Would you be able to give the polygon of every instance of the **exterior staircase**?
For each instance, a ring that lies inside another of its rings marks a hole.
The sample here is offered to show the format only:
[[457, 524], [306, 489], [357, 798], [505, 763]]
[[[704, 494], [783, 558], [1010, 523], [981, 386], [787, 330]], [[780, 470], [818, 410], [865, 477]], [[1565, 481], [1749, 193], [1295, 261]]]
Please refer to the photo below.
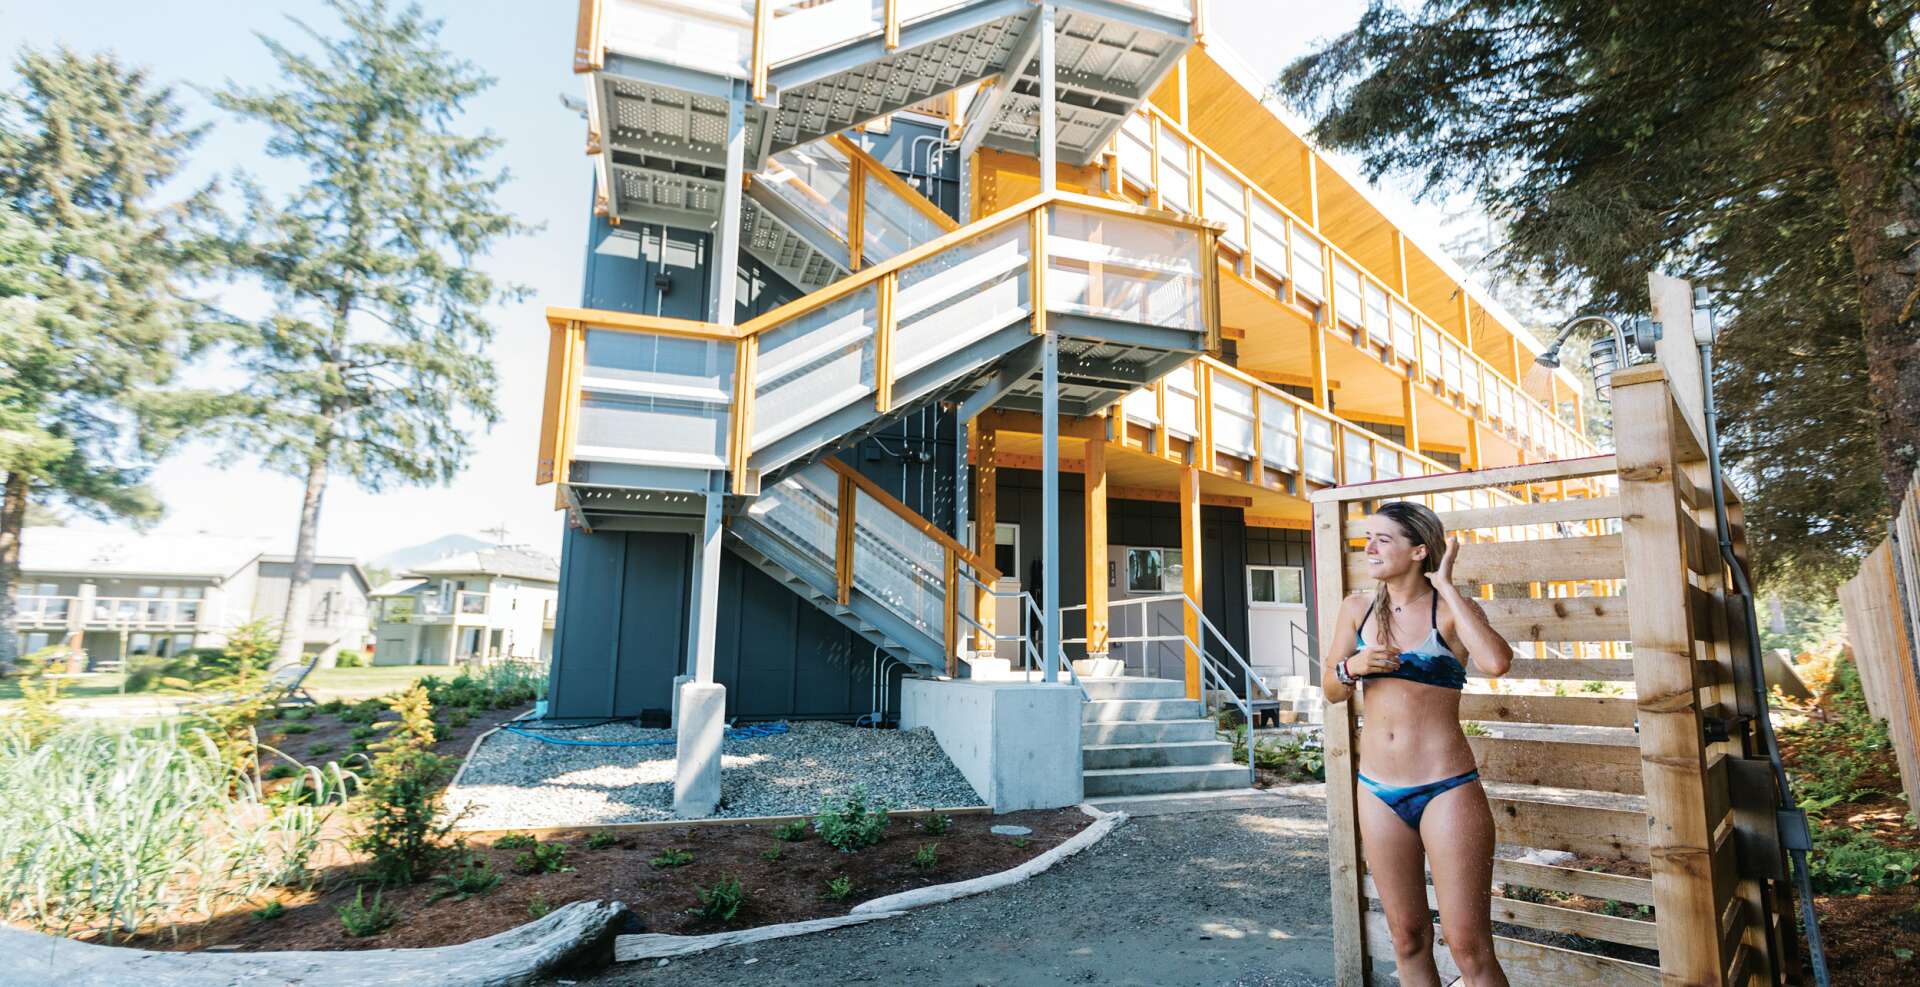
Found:
[[1090, 699], [1083, 705], [1083, 784], [1086, 798], [1171, 794], [1242, 788], [1250, 784], [1248, 768], [1233, 761], [1231, 744], [1216, 738], [1214, 721], [1205, 717], [1199, 701], [1184, 698], [1184, 684], [1170, 679], [1146, 678], [1081, 678], [1081, 684]]

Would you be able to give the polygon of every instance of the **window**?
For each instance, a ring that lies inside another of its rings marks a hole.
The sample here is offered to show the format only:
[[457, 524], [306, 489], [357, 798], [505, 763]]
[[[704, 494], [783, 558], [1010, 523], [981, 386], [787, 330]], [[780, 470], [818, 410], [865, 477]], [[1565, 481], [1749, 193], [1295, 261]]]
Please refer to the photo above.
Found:
[[193, 647], [193, 634], [176, 634], [173, 638], [170, 654], [176, 656], [182, 654]]
[[1148, 548], [1133, 548], [1127, 550], [1127, 593], [1156, 593], [1162, 591], [1164, 584], [1164, 558], [1161, 550]]
[[147, 655], [153, 653], [154, 645], [153, 635], [146, 633], [134, 633], [129, 636], [128, 650], [131, 655]]
[[994, 565], [1004, 575], [1019, 577], [1018, 567], [1020, 530], [1018, 524], [995, 524], [995, 537]]
[[30, 632], [24, 635], [25, 647], [25, 653], [29, 654], [46, 649], [51, 643], [51, 635], [47, 632]]
[[1304, 568], [1296, 566], [1247, 566], [1249, 604], [1256, 607], [1269, 606], [1304, 606]]

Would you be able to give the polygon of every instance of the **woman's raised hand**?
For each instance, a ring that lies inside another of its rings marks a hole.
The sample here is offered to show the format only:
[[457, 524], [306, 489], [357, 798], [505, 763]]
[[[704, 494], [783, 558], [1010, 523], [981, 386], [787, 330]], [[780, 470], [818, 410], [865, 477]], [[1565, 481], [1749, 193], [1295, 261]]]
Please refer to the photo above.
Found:
[[1436, 591], [1452, 586], [1454, 582], [1453, 570], [1460, 547], [1460, 541], [1457, 536], [1449, 535], [1446, 540], [1446, 547], [1438, 568], [1426, 574], [1428, 579]]
[[1398, 655], [1377, 644], [1370, 644], [1362, 647], [1344, 660], [1348, 675], [1358, 677], [1392, 671], [1400, 666]]

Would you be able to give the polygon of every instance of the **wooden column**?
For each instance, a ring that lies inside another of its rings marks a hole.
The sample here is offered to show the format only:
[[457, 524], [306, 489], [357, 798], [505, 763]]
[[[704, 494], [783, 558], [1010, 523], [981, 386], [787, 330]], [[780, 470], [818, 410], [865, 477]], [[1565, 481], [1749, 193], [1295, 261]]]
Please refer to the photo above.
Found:
[[1327, 346], [1325, 336], [1328, 329], [1316, 324], [1309, 328], [1309, 355], [1312, 396], [1312, 401], [1315, 406], [1323, 410], [1331, 410], [1326, 364]]
[[1482, 468], [1480, 434], [1480, 426], [1476, 419], [1469, 418], [1466, 423], [1468, 441], [1465, 460], [1463, 462], [1463, 467], [1470, 470]]
[[[1364, 894], [1361, 848], [1357, 815], [1357, 733], [1353, 701], [1325, 704], [1323, 738], [1330, 843], [1329, 850], [1335, 981], [1342, 987], [1360, 987], [1368, 982], [1369, 962], [1363, 925], [1368, 902]], [[1313, 504], [1314, 590], [1316, 598], [1320, 642], [1331, 642], [1345, 590], [1344, 558], [1346, 541], [1343, 522], [1345, 505], [1335, 499]]]
[[1661, 967], [1668, 983], [1717, 984], [1726, 968], [1716, 906], [1712, 829], [1707, 814], [1706, 771], [1694, 650], [1694, 627], [1686, 556], [1697, 541], [1685, 527], [1694, 523], [1680, 501], [1676, 482], [1679, 468], [1671, 439], [1681, 425], [1662, 374], [1652, 367], [1614, 382], [1615, 423], [1623, 525], [1623, 559], [1634, 604], [1629, 613], [1640, 732], [1641, 769], [1647, 801], [1651, 866]]
[[[1198, 469], [1190, 466], [1183, 469], [1179, 476], [1179, 522], [1183, 569], [1182, 590], [1196, 606], [1202, 604], [1201, 559], [1202, 532], [1201, 528], [1200, 477]], [[1191, 644], [1185, 647], [1185, 696], [1196, 700], [1200, 698], [1202, 681], [1201, 655]], [[1183, 607], [1183, 625], [1186, 636], [1194, 643], [1201, 642], [1202, 626], [1192, 607]]]
[[1085, 587], [1087, 652], [1089, 657], [1107, 655], [1110, 623], [1107, 575], [1108, 552], [1107, 480], [1105, 468], [1106, 440], [1095, 439], [1085, 442], [1084, 505]]
[[1419, 371], [1413, 370], [1401, 383], [1403, 410], [1405, 426], [1405, 446], [1416, 453], [1420, 453], [1420, 439], [1418, 423], [1415, 376]]
[[[977, 554], [990, 561], [996, 558], [997, 471], [995, 460], [997, 431], [977, 417], [969, 428], [969, 456], [973, 483], [972, 500], [974, 522], [974, 547]], [[985, 635], [1000, 633], [995, 626], [996, 598], [985, 592], [977, 592], [975, 603], [975, 621], [987, 630], [976, 642], [976, 651], [991, 657], [995, 656], [996, 644]]]

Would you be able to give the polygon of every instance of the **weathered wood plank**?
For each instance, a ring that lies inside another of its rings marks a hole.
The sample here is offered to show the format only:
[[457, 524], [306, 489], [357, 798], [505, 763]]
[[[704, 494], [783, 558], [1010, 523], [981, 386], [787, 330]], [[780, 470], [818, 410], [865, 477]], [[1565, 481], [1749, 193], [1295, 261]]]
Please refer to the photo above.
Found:
[[1582, 895], [1593, 898], [1617, 900], [1631, 904], [1650, 905], [1654, 902], [1651, 879], [1511, 860], [1495, 859], [1493, 877], [1496, 882]]
[[1580, 743], [1515, 738], [1467, 737], [1483, 780], [1635, 795], [1643, 793], [1639, 748], [1633, 745]]
[[[1620, 579], [1625, 573], [1619, 534], [1596, 536], [1462, 545], [1455, 563], [1455, 577], [1461, 583], [1498, 583], [1559, 580]], [[1347, 553], [1345, 571], [1350, 591], [1373, 586], [1364, 552]]]
[[[1456, 531], [1516, 525], [1587, 521], [1620, 517], [1620, 503], [1617, 495], [1509, 505], [1497, 507], [1444, 512], [1438, 514], [1447, 531]], [[1346, 530], [1349, 537], [1365, 537], [1364, 520], [1354, 520], [1347, 523]]]
[[[1582, 987], [1658, 987], [1662, 983], [1659, 969], [1647, 965], [1495, 935], [1493, 939], [1495, 953], [1512, 987], [1565, 987], [1576, 984]], [[1369, 912], [1366, 917], [1366, 940], [1371, 951], [1382, 957], [1392, 957], [1391, 939], [1384, 914]], [[1434, 930], [1435, 960], [1444, 982], [1459, 978], [1458, 966], [1452, 961], [1444, 939], [1444, 931], [1436, 925]]]
[[[1631, 659], [1513, 659], [1507, 674], [1502, 678], [1583, 681], [1630, 681], [1634, 680], [1633, 663]], [[1471, 665], [1467, 670], [1470, 677], [1487, 678]]]
[[[1546, 931], [1583, 936], [1589, 938], [1653, 949], [1654, 933], [1651, 922], [1496, 896], [1491, 899], [1491, 914], [1494, 921]], [[1370, 900], [1379, 900], [1378, 890], [1369, 875], [1365, 880], [1365, 889]], [[1431, 908], [1439, 908], [1438, 894], [1429, 883], [1425, 891]]]
[[1630, 595], [1609, 596], [1487, 599], [1478, 601], [1494, 627], [1501, 635], [1511, 640], [1561, 642], [1572, 641], [1625, 641], [1629, 635]]
[[[1335, 979], [1341, 985], [1358, 985], [1364, 981], [1369, 947], [1362, 925], [1367, 906], [1362, 893], [1362, 857], [1357, 819], [1357, 739], [1352, 702], [1325, 704], [1323, 734], [1329, 833], [1329, 855]], [[1319, 641], [1332, 641], [1341, 602], [1345, 595], [1340, 546], [1344, 506], [1336, 501], [1314, 503], [1313, 539], [1334, 549], [1314, 552]], [[1393, 955], [1389, 947], [1383, 955]]]
[[1463, 695], [1461, 702], [1461, 719], [1468, 720], [1604, 727], [1630, 727], [1634, 725], [1636, 714], [1635, 701], [1629, 698], [1596, 696], [1545, 696], [1514, 694], [1470, 694]]
[[1552, 849], [1641, 862], [1648, 862], [1647, 815], [1638, 811], [1509, 798], [1493, 797], [1489, 801], [1495, 823], [1498, 841], [1540, 849]]

